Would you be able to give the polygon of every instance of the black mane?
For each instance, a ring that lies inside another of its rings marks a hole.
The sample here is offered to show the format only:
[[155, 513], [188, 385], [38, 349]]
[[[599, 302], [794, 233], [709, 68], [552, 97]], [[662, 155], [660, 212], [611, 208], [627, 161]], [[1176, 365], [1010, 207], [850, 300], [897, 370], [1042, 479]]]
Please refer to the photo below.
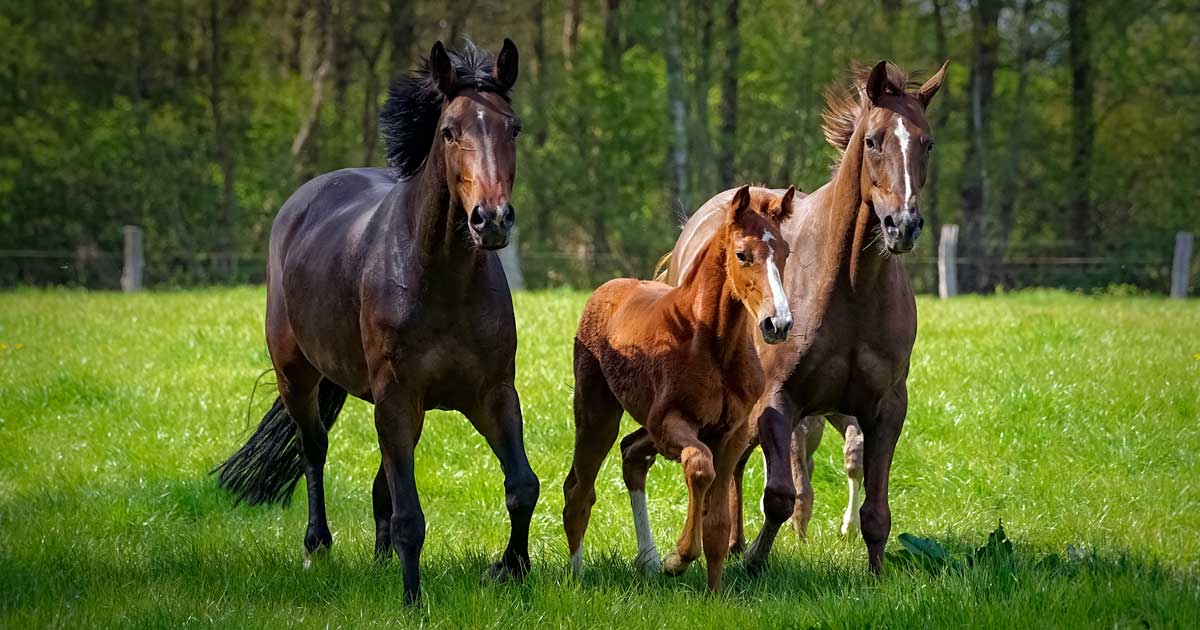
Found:
[[[440, 90], [431, 74], [429, 61], [426, 57], [415, 72], [392, 85], [379, 117], [380, 132], [385, 144], [388, 164], [396, 169], [400, 178], [407, 178], [418, 172], [424, 163], [431, 147], [440, 113], [446, 95]], [[494, 61], [491, 54], [467, 40], [461, 50], [446, 50], [455, 70], [456, 80], [449, 96], [466, 89], [497, 94], [509, 101], [509, 90], [496, 79], [494, 73]]]

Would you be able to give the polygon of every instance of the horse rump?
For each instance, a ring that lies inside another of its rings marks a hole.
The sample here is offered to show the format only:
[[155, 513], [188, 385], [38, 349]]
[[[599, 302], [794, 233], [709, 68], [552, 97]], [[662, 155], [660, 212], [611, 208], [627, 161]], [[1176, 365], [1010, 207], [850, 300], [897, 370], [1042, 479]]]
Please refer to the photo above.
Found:
[[[239, 503], [243, 501], [252, 505], [271, 503], [287, 505], [290, 501], [295, 487], [303, 474], [302, 456], [297, 427], [278, 396], [247, 443], [209, 474], [218, 474], [218, 485], [231, 492]], [[332, 427], [346, 399], [347, 391], [323, 377], [319, 383], [318, 404], [321, 421], [326, 432]]]

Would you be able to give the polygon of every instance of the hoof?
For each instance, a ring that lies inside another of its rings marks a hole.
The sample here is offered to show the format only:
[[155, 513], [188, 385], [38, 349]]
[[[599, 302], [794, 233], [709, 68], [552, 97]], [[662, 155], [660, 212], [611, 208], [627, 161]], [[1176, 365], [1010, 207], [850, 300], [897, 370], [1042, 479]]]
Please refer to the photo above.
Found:
[[686, 560], [676, 552], [672, 552], [662, 564], [662, 569], [665, 574], [672, 576], [679, 576], [686, 572], [691, 562]]
[[487, 568], [483, 573], [482, 580], [485, 583], [521, 582], [528, 572], [528, 564], [519, 562], [515, 566], [508, 564], [503, 561], [498, 561]]
[[748, 575], [753, 576], [760, 574], [766, 569], [767, 564], [765, 555], [759, 552], [756, 544], [752, 544], [743, 556], [742, 563], [744, 569]]
[[649, 575], [656, 574], [663, 570], [663, 566], [656, 547], [652, 547], [639, 553], [633, 562], [634, 567], [643, 573]]
[[847, 520], [843, 522], [840, 532], [841, 536], [849, 540], [856, 538], [860, 535], [860, 529], [858, 521], [851, 521]]
[[326, 546], [320, 546], [311, 552], [304, 552], [303, 568], [306, 570], [312, 569], [315, 565], [323, 564], [329, 559], [330, 547]]

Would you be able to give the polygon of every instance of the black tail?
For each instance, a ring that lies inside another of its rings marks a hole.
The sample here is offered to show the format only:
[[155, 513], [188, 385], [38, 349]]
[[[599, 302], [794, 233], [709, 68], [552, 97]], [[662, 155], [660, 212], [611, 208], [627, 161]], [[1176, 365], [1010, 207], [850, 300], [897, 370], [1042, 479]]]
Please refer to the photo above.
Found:
[[[210, 473], [219, 475], [219, 485], [233, 493], [238, 502], [244, 501], [250, 504], [275, 503], [288, 504], [294, 489], [303, 474], [302, 457], [296, 427], [281, 399], [277, 397], [274, 403], [246, 444]], [[347, 392], [324, 377], [319, 383], [318, 402], [321, 421], [326, 431], [332, 427], [346, 399]]]

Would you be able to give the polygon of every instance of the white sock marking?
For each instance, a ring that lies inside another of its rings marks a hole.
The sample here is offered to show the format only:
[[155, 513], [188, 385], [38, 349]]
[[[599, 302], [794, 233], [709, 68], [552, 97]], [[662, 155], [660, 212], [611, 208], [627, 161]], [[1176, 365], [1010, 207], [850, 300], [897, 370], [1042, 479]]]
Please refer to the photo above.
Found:
[[911, 136], [907, 129], [901, 116], [897, 115], [896, 122], [895, 132], [900, 142], [904, 169], [905, 187], [904, 205], [902, 209], [907, 209], [912, 195], [911, 179], [909, 169], [909, 149]]
[[847, 536], [857, 533], [859, 529], [859, 510], [862, 501], [861, 496], [862, 484], [852, 477], [848, 477], [848, 504], [843, 518], [842, 535]]
[[658, 552], [654, 542], [649, 521], [646, 495], [644, 491], [630, 491], [629, 495], [633, 518], [638, 551], [634, 564], [651, 566], [660, 564]]
[[582, 540], [577, 550], [571, 555], [570, 562], [570, 569], [576, 574], [581, 573], [583, 568], [583, 559], [584, 545]]

